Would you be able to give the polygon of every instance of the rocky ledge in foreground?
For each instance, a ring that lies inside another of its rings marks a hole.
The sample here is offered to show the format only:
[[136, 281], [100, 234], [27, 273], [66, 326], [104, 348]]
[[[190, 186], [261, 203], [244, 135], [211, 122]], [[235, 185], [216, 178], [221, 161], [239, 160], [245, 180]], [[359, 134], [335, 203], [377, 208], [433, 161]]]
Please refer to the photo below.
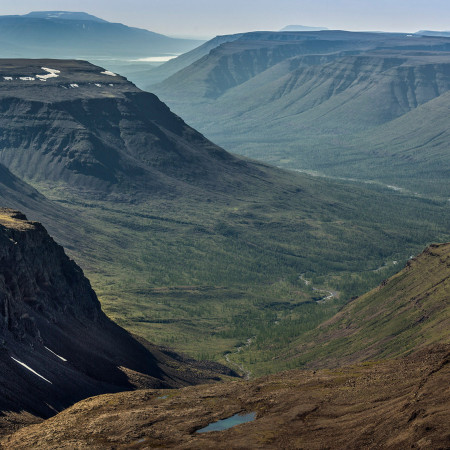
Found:
[[[7, 449], [104, 449], [120, 448], [259, 449], [360, 449], [364, 448], [403, 449], [428, 449], [449, 448], [450, 392], [448, 388], [450, 345], [438, 345], [401, 359], [356, 365], [336, 370], [304, 371], [290, 371], [249, 382], [218, 383], [214, 385], [189, 387], [174, 391], [146, 390], [105, 395], [85, 400], [43, 423], [25, 428], [0, 442]], [[217, 420], [230, 417], [239, 413], [256, 413], [256, 420], [227, 430], [198, 434], [197, 430]]]
[[169, 351], [153, 346], [144, 340], [134, 337], [114, 323], [103, 313], [95, 293], [79, 267], [65, 255], [63, 248], [54, 242], [41, 224], [29, 221], [18, 211], [0, 208], [0, 435], [12, 430], [18, 425], [49, 417], [86, 397], [103, 393], [130, 390], [140, 387], [171, 388], [221, 379], [220, 373], [232, 373], [222, 366], [185, 360]]

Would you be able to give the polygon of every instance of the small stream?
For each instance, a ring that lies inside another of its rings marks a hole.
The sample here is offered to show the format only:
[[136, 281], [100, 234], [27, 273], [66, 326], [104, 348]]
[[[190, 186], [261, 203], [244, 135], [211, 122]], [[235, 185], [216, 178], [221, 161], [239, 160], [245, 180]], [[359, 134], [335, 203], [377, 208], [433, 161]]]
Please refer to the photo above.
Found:
[[[244, 365], [235, 362], [230, 359], [230, 354], [232, 353], [229, 353], [225, 354], [225, 359], [228, 363], [233, 365], [239, 369], [244, 375], [244, 380], [249, 380], [251, 376], [251, 371], [246, 370], [243, 366]], [[245, 348], [251, 345], [253, 341], [256, 337], [255, 336], [252, 338], [248, 338], [245, 344]], [[240, 353], [242, 349], [242, 347], [237, 347], [235, 353]]]
[[311, 281], [306, 279], [302, 273], [299, 277], [299, 279], [307, 286], [311, 286], [312, 290], [320, 294], [320, 293], [324, 293], [327, 295], [322, 298], [318, 300], [314, 300], [319, 304], [324, 303], [329, 300], [331, 300], [338, 297], [338, 292], [334, 291], [330, 291], [325, 289], [313, 287]]

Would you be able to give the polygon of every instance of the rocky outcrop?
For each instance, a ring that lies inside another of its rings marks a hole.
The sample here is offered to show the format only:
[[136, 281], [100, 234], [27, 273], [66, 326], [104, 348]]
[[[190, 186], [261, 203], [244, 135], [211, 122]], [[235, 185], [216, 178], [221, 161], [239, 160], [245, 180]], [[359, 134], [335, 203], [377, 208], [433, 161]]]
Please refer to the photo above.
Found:
[[88, 281], [79, 267], [65, 255], [63, 248], [55, 244], [41, 224], [28, 222], [22, 213], [4, 209], [2, 213], [4, 226], [0, 235], [0, 289], [2, 293], [0, 304], [4, 334], [8, 334], [15, 339], [28, 344], [44, 342], [39, 329], [45, 328], [45, 323], [57, 324], [73, 319], [82, 323], [86, 321], [98, 322], [101, 311], [99, 302]]
[[102, 393], [133, 389], [137, 387], [176, 387], [184, 385], [217, 380], [222, 367], [189, 361], [153, 346], [141, 339], [137, 339], [111, 321], [102, 311], [95, 293], [79, 267], [65, 255], [63, 248], [54, 242], [40, 223], [27, 221], [23, 214], [9, 209], [0, 209], [0, 419], [2, 411], [28, 412], [35, 416], [48, 417], [83, 398]]

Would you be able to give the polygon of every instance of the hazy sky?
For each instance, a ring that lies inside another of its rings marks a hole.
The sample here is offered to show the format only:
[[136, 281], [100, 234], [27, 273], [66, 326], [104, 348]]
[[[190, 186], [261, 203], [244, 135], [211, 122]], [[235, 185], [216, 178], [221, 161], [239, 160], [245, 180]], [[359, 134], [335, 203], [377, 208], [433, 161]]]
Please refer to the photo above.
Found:
[[0, 14], [23, 14], [31, 11], [48, 10], [84, 11], [110, 21], [123, 23], [170, 35], [187, 35], [210, 36], [255, 30], [278, 30], [287, 25], [294, 24], [313, 26], [323, 26], [332, 29], [392, 31], [415, 31], [422, 29], [450, 30], [450, 0], [258, 0], [72, 0], [0, 0]]

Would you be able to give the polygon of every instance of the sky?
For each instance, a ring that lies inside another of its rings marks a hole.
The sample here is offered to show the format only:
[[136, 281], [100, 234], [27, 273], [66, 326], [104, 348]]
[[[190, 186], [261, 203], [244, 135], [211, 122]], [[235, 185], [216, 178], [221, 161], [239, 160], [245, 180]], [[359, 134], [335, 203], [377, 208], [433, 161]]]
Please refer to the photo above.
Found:
[[0, 15], [15, 14], [24, 14], [31, 11], [53, 10], [84, 11], [109, 21], [122, 23], [173, 36], [194, 36], [208, 38], [216, 35], [258, 30], [278, 30], [287, 25], [300, 25], [325, 27], [332, 29], [387, 31], [412, 32], [422, 29], [450, 30], [450, 0], [257, 0], [59, 0], [0, 0]]

